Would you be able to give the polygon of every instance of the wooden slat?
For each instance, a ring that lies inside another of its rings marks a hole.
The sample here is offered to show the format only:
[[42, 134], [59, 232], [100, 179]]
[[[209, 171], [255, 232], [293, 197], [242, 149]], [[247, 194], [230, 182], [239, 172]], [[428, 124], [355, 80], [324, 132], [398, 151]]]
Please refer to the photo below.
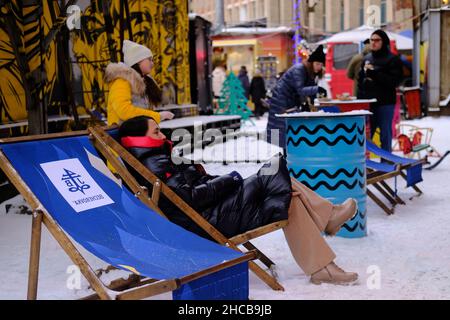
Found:
[[284, 221], [279, 221], [268, 225], [257, 228], [236, 236], [231, 238], [230, 237], [230, 241], [237, 245], [247, 242], [253, 239], [282, 228], [288, 225], [288, 220], [282, 220]]
[[175, 290], [179, 287], [179, 282], [176, 278], [172, 280], [159, 281], [157, 282], [148, 284], [141, 287], [128, 290], [118, 294], [116, 297], [117, 300], [134, 300], [146, 298], [150, 296], [156, 295]]
[[38, 279], [40, 259], [41, 235], [42, 220], [43, 220], [42, 212], [38, 211], [33, 213], [31, 240], [30, 251], [29, 272], [28, 283], [27, 300], [37, 300]]
[[384, 210], [386, 214], [391, 215], [394, 213], [393, 209], [388, 208], [379, 198], [368, 189], [366, 190], [367, 194], [378, 206]]
[[225, 262], [215, 266], [208, 268], [187, 276], [180, 278], [180, 285], [185, 284], [208, 275], [225, 269], [253, 259], [257, 258], [256, 253], [255, 251], [245, 253], [243, 256]]

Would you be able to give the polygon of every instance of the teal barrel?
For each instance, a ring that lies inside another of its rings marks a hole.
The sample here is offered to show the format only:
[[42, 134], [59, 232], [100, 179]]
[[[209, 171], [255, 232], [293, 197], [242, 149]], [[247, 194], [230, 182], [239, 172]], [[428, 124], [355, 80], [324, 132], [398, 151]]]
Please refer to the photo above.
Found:
[[365, 111], [360, 112], [338, 113], [315, 112], [280, 115], [286, 119], [286, 148], [288, 166], [291, 176], [333, 203], [338, 205], [350, 197], [356, 199], [358, 203], [358, 212], [352, 220], [346, 222], [337, 235], [346, 238], [359, 238], [367, 235], [366, 199], [367, 199], [366, 188], [365, 146], [366, 142], [365, 127], [366, 116], [371, 113]]

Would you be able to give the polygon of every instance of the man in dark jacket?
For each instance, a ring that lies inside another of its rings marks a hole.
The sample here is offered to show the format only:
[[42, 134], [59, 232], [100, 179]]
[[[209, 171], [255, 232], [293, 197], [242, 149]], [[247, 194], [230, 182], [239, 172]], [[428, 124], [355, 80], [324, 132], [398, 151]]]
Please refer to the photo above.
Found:
[[[307, 61], [294, 65], [287, 71], [283, 75], [277, 83], [270, 100], [269, 119], [267, 127], [267, 138], [269, 142], [277, 144], [281, 147], [285, 148], [285, 120], [282, 118], [277, 118], [276, 115], [284, 113], [288, 109], [295, 107], [299, 107], [309, 96], [312, 101], [319, 94], [326, 95], [326, 90], [317, 85], [318, 78], [322, 76], [325, 59], [325, 55], [321, 44], [310, 56]], [[271, 136], [275, 133], [279, 138]]]
[[403, 77], [402, 64], [398, 56], [394, 55], [390, 50], [390, 40], [386, 33], [382, 30], [376, 30], [370, 37], [371, 52], [364, 57], [359, 74], [358, 87], [358, 98], [365, 99], [377, 99], [376, 103], [371, 104], [371, 111], [373, 114], [371, 117], [371, 135], [373, 135], [378, 127], [380, 128], [381, 141], [381, 145], [384, 150], [391, 152], [392, 148], [392, 124], [395, 106], [397, 100], [396, 89], [401, 82]]
[[250, 83], [248, 75], [248, 72], [245, 66], [241, 66], [241, 68], [239, 72], [238, 77], [241, 83], [244, 90], [244, 94], [247, 99], [249, 98]]
[[264, 114], [264, 110], [262, 98], [263, 100], [266, 96], [266, 91], [265, 82], [260, 71], [256, 70], [251, 82], [250, 87], [250, 91], [249, 91], [253, 104], [254, 102], [255, 108], [254, 113], [257, 118], [258, 118]]

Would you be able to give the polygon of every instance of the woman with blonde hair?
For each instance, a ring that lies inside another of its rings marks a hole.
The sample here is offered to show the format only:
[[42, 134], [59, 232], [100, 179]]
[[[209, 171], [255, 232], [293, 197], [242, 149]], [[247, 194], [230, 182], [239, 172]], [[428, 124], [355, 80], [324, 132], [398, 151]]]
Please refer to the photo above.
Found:
[[160, 88], [150, 74], [153, 67], [153, 55], [150, 49], [137, 43], [125, 39], [123, 43], [124, 62], [118, 63], [110, 63], [105, 70], [105, 80], [109, 85], [109, 92], [107, 102], [107, 122], [109, 126], [115, 124], [119, 125], [124, 121], [137, 116], [147, 116], [153, 118], [157, 123], [174, 117], [173, 113], [166, 111], [158, 112], [151, 110], [162, 102], [162, 93]]

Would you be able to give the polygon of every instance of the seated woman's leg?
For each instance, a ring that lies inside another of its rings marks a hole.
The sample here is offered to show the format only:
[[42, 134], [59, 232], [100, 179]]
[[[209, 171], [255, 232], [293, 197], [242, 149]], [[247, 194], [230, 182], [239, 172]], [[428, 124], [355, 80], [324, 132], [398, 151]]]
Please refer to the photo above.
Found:
[[299, 195], [294, 194], [290, 203], [288, 224], [283, 230], [292, 254], [297, 263], [307, 275], [311, 275], [323, 268], [333, 261], [336, 257], [334, 253], [323, 238], [321, 234], [324, 228], [317, 226], [322, 224], [323, 219], [316, 212], [307, 209], [306, 205]]
[[293, 194], [289, 210], [289, 221], [288, 226], [284, 228], [285, 235], [292, 254], [297, 263], [307, 275], [311, 275], [311, 281], [318, 284], [325, 282], [339, 284], [347, 284], [355, 281], [358, 277], [356, 273], [349, 273], [344, 271], [335, 265], [333, 261], [336, 257], [334, 253], [326, 242], [321, 233], [331, 229], [334, 233], [347, 220], [356, 212], [356, 203], [349, 202], [347, 204], [336, 206], [296, 180], [292, 178], [292, 184]]

